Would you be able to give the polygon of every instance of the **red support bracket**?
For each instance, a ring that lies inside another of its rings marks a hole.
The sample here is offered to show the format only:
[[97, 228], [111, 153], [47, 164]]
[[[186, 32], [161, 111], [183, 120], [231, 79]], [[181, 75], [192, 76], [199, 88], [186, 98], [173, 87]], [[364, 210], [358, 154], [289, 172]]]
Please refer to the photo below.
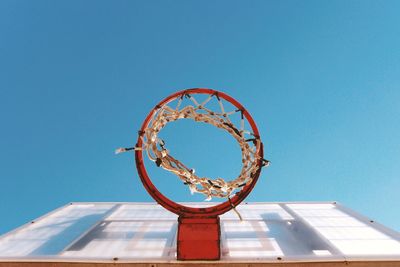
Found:
[[177, 260], [219, 260], [221, 252], [220, 247], [220, 223], [219, 216], [211, 217], [184, 217], [180, 216], [178, 219], [177, 248]]

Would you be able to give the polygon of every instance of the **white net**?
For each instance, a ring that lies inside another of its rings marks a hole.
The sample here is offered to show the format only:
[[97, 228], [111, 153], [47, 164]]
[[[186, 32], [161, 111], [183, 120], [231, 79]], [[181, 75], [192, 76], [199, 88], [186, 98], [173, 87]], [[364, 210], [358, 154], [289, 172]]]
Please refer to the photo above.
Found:
[[[142, 147], [137, 147], [134, 149], [146, 151], [149, 159], [157, 164], [156, 165], [176, 175], [183, 183], [189, 187], [191, 193], [200, 193], [206, 195], [206, 200], [210, 200], [214, 197], [223, 198], [228, 198], [238, 190], [243, 187], [252, 182], [254, 176], [260, 167], [258, 162], [262, 160], [264, 166], [269, 162], [259, 157], [259, 153], [261, 148], [261, 140], [250, 131], [245, 129], [245, 117], [242, 110], [238, 109], [229, 112], [225, 111], [224, 105], [222, 99], [216, 95], [209, 95], [203, 102], [199, 103], [194, 96], [188, 94], [184, 94], [173, 101], [161, 106], [157, 107], [147, 127], [144, 131], [139, 133], [142, 143]], [[226, 131], [233, 136], [240, 146], [242, 153], [242, 168], [240, 173], [236, 179], [228, 181], [221, 177], [214, 179], [207, 177], [200, 177], [196, 175], [194, 169], [186, 166], [179, 160], [174, 158], [166, 148], [165, 142], [158, 136], [161, 130], [169, 123], [180, 119], [191, 119], [197, 122], [207, 123]], [[207, 108], [207, 104], [211, 101], [217, 101], [220, 110], [217, 112]], [[235, 115], [240, 117], [240, 126], [236, 127], [229, 117]], [[190, 100], [188, 105], [184, 105], [184, 97]], [[123, 152], [127, 149], [123, 149], [116, 152]], [[176, 103], [174, 109], [170, 106]]]

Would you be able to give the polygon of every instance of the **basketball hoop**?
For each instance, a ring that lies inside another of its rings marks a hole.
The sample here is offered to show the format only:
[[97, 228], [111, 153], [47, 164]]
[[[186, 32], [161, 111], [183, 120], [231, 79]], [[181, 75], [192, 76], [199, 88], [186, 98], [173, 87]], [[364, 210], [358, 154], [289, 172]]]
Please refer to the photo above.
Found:
[[[269, 162], [263, 158], [263, 147], [256, 124], [247, 110], [236, 100], [224, 93], [209, 89], [194, 88], [174, 93], [157, 104], [150, 112], [144, 121], [140, 130], [135, 148], [119, 148], [115, 153], [119, 153], [135, 149], [136, 166], [141, 180], [148, 193], [162, 206], [180, 216], [179, 225], [194, 223], [189, 219], [196, 219], [202, 223], [218, 226], [215, 233], [219, 235], [219, 220], [218, 216], [232, 209], [242, 202], [256, 184], [263, 166], [267, 166]], [[212, 125], [229, 133], [239, 144], [242, 154], [242, 169], [236, 179], [230, 181], [220, 178], [199, 177], [195, 173], [194, 168], [187, 167], [182, 161], [173, 157], [171, 152], [167, 149], [167, 144], [157, 134], [169, 123], [180, 119], [188, 119]], [[155, 187], [146, 171], [143, 158], [144, 151], [150, 160], [160, 167], [175, 175], [194, 193], [204, 194], [207, 201], [214, 197], [228, 199], [224, 202], [211, 207], [199, 208], [184, 206], [173, 201], [166, 197]], [[181, 256], [178, 242], [178, 259], [215, 259], [216, 256], [209, 257], [196, 254], [189, 256]], [[212, 101], [216, 101], [218, 110], [213, 110], [208, 106]], [[239, 125], [234, 125], [232, 116], [239, 116]], [[199, 94], [206, 98], [202, 101], [198, 101]], [[227, 102], [234, 110], [226, 110], [227, 106]], [[218, 239], [218, 259], [219, 257], [219, 237]], [[249, 129], [244, 128], [248, 125]]]

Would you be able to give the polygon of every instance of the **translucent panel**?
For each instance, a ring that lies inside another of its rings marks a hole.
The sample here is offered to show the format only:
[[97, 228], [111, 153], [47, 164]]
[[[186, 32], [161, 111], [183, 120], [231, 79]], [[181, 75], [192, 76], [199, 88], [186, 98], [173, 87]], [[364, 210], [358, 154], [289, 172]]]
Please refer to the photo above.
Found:
[[257, 232], [261, 232], [265, 233], [269, 231], [267, 226], [266, 226], [265, 222], [261, 221], [262, 222], [246, 221], [238, 222], [232, 221], [228, 221], [224, 222], [224, 221], [220, 224], [222, 224], [223, 231], [226, 233], [235, 232], [253, 232], [253, 233]]
[[327, 256], [332, 255], [330, 251], [328, 250], [313, 250], [313, 253], [318, 256]]
[[[243, 218], [245, 220], [291, 220], [294, 218], [286, 212], [279, 204], [254, 204], [250, 205], [244, 204], [245, 205], [240, 205], [236, 208]], [[235, 212], [231, 210], [220, 217], [226, 220], [230, 219], [234, 220], [238, 220], [238, 216]]]
[[371, 240], [384, 239], [388, 239], [389, 237], [374, 229], [366, 226], [360, 227], [347, 227], [342, 226], [338, 227], [318, 227], [316, 228], [322, 235], [330, 240], [336, 240], [334, 239], [345, 240]]
[[224, 247], [226, 247], [227, 254], [223, 256], [229, 258], [267, 258], [272, 257], [283, 256], [283, 253], [274, 238], [249, 238], [247, 239], [229, 239], [224, 243]]
[[116, 211], [106, 218], [106, 220], [149, 220], [156, 218], [160, 220], [176, 220], [177, 216], [174, 213], [170, 212], [159, 205], [149, 204], [124, 204], [119, 207]]
[[314, 229], [323, 237], [342, 253], [347, 256], [356, 255], [400, 255], [400, 242], [397, 240], [373, 227], [373, 224], [369, 222], [363, 222], [359, 219], [354, 218], [349, 214], [338, 209], [335, 205], [327, 204], [286, 204], [290, 208]]
[[168, 256], [175, 252], [173, 243], [176, 233], [177, 221], [108, 221], [103, 222], [95, 227], [82, 238], [75, 243], [61, 255], [65, 257], [76, 257], [105, 258], [123, 257], [136, 258], [151, 258], [164, 256]]
[[332, 217], [322, 217], [318, 216], [316, 217], [307, 217], [307, 221], [311, 226], [318, 227], [318, 226], [327, 227], [331, 226], [334, 227], [340, 227], [344, 226], [351, 227], [356, 227], [365, 226], [365, 224], [354, 218], [348, 216]]
[[[324, 209], [312, 209], [308, 210], [302, 209], [298, 210], [294, 208], [292, 209], [295, 210], [296, 213], [302, 217], [310, 217], [321, 218], [325, 217], [329, 218], [333, 218], [348, 217], [345, 213], [336, 209], [330, 209], [332, 208]], [[292, 205], [288, 205], [289, 207]]]
[[369, 256], [374, 255], [400, 255], [400, 244], [398, 241], [387, 239], [384, 240], [368, 240], [370, 241], [362, 240], [332, 240], [332, 243], [346, 255], [365, 255]]
[[[365, 259], [381, 259], [385, 257], [389, 259], [400, 259], [400, 240], [399, 235], [344, 208], [339, 205], [328, 203], [257, 203], [239, 205], [237, 209], [243, 217], [242, 222], [233, 210], [221, 216], [221, 247], [222, 261], [232, 262], [265, 260], [276, 261], [278, 257], [285, 260], [302, 261], [321, 261]], [[59, 259], [63, 261], [75, 260], [108, 261], [115, 258], [122, 260], [148, 262], [170, 262], [176, 260], [176, 238], [178, 225], [177, 216], [156, 204], [142, 203], [76, 203], [64, 207], [38, 220], [0, 238], [0, 259], [27, 260], [32, 259]], [[189, 204], [204, 207], [203, 203]], [[208, 207], [217, 203], [207, 203]]]
[[114, 205], [85, 205], [70, 205], [48, 216], [44, 219], [35, 222], [19, 231], [0, 239], [0, 256], [28, 256], [51, 255], [56, 255], [75, 239], [81, 235], [85, 231], [101, 219]]
[[[242, 222], [232, 221], [221, 221], [222, 238], [223, 240], [222, 245], [225, 259], [231, 260], [237, 258], [254, 255], [258, 258], [262, 258], [269, 259], [284, 255], [286, 256], [311, 257], [316, 254], [312, 250], [326, 250], [327, 246], [321, 241], [317, 235], [309, 230], [306, 225], [293, 221], [264, 220], [260, 221], [251, 220]], [[242, 246], [243, 249], [239, 250], [234, 246]], [[249, 252], [246, 255], [245, 251]]]
[[325, 210], [334, 209], [336, 208], [334, 204], [328, 203], [295, 203], [293, 204], [286, 204], [286, 206], [287, 206], [298, 211], [303, 210], [307, 211], [316, 210]]

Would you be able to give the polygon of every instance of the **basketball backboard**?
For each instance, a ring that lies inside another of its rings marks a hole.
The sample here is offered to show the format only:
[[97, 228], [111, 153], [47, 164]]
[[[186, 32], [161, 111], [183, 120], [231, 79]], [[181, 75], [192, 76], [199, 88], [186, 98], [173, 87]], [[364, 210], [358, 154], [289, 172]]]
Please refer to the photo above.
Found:
[[[230, 211], [221, 216], [221, 260], [212, 264], [242, 263], [246, 264], [273, 263], [300, 263], [314, 264], [325, 262], [337, 267], [352, 262], [372, 263], [389, 264], [400, 264], [400, 234], [385, 227], [335, 202], [303, 203], [244, 203], [237, 207], [243, 218], [241, 222], [234, 212]], [[0, 237], [0, 267], [12, 263], [58, 263], [64, 266], [69, 263], [85, 263], [94, 262], [98, 264], [109, 265], [117, 263], [158, 264], [180, 264], [176, 259], [176, 244], [177, 216], [154, 203], [70, 203]], [[206, 205], [195, 203], [200, 206]]]

